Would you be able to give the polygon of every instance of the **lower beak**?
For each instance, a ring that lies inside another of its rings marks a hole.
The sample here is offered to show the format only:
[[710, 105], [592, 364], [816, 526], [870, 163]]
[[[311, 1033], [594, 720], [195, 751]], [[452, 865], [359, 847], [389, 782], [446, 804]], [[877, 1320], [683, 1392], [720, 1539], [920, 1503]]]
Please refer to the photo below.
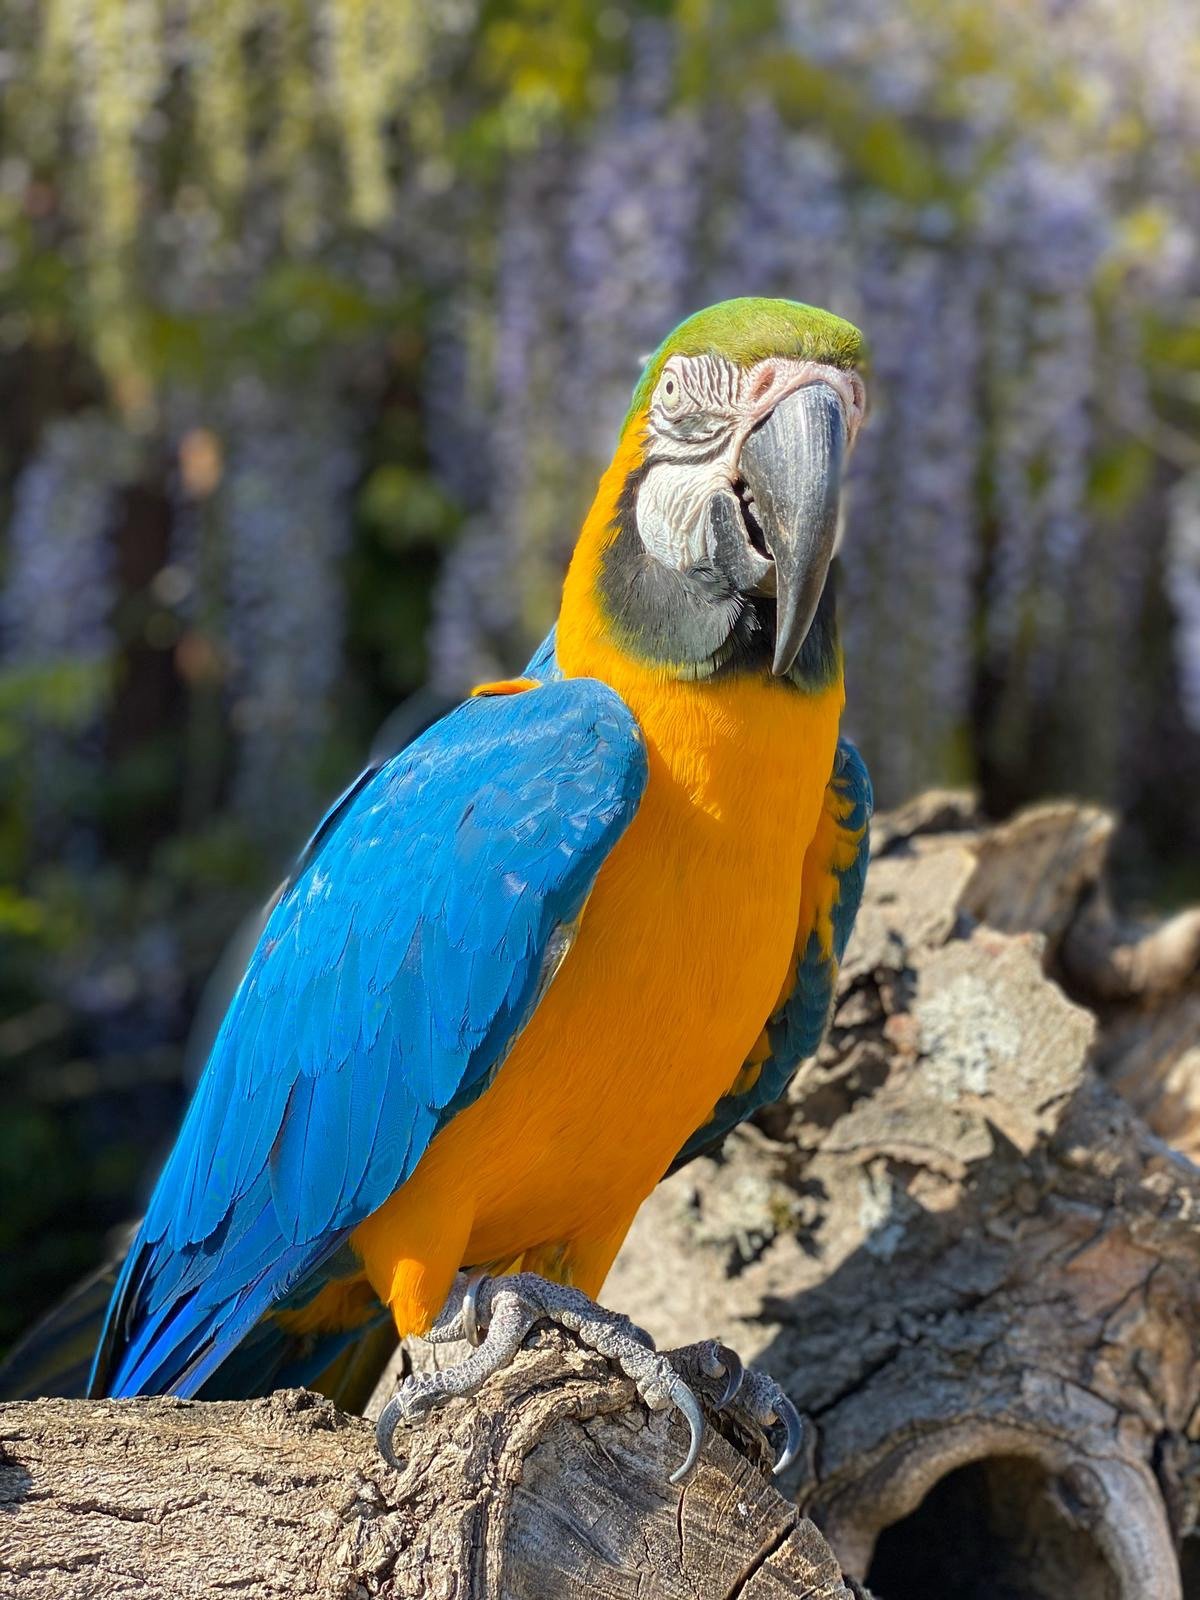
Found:
[[773, 674], [783, 676], [791, 669], [809, 632], [827, 577], [836, 541], [841, 474], [847, 435], [845, 416], [840, 398], [829, 385], [818, 382], [800, 388], [784, 398], [746, 440], [741, 452], [739, 472], [754, 500], [753, 512], [773, 562], [777, 615]]

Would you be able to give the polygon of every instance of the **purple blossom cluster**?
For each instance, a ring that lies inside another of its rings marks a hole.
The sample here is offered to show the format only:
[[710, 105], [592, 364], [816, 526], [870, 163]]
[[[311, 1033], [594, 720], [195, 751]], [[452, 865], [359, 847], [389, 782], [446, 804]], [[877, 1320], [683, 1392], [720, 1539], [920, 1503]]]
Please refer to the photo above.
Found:
[[[585, 140], [570, 147], [560, 140], [514, 164], [503, 196], [492, 304], [481, 309], [477, 281], [462, 283], [459, 315], [440, 322], [438, 353], [444, 359], [458, 329], [462, 353], [431, 367], [431, 408], [450, 425], [434, 460], [450, 458], [442, 480], [470, 510], [465, 534], [447, 562], [436, 596], [431, 650], [434, 684], [451, 692], [480, 677], [510, 669], [522, 650], [553, 618], [561, 572], [596, 478], [606, 461], [643, 356], [689, 308], [700, 278], [692, 254], [704, 191], [698, 167], [704, 144], [693, 112], [673, 110], [670, 33], [663, 24], [648, 22], [633, 30], [631, 70], [618, 98]], [[484, 475], [462, 465], [465, 457], [488, 464]], [[480, 442], [480, 412], [488, 419]]]
[[[119, 491], [132, 473], [136, 452], [133, 442], [115, 422], [99, 413], [82, 413], [50, 422], [36, 453], [17, 479], [6, 541], [6, 578], [0, 602], [0, 669], [33, 677], [29, 728], [37, 805], [33, 832], [48, 850], [91, 856], [94, 786], [84, 779], [101, 762], [106, 676], [114, 648], [113, 617], [116, 600], [114, 529]], [[67, 695], [38, 696], [36, 680], [62, 679], [68, 673]], [[50, 711], [73, 704], [76, 710], [65, 716]]]
[[994, 285], [988, 298], [988, 386], [992, 443], [990, 509], [995, 526], [986, 605], [987, 642], [994, 655], [1009, 661], [1016, 675], [1032, 674], [1034, 694], [1048, 689], [1055, 641], [1063, 639], [1070, 580], [1091, 533], [1085, 491], [1093, 439], [1093, 394], [1097, 370], [1095, 310], [1091, 287], [1112, 232], [1101, 187], [1093, 173], [1055, 171], [1025, 151], [982, 194], [981, 245], [990, 252]]
[[[305, 238], [377, 305], [417, 277], [427, 290], [425, 422], [433, 471], [465, 516], [433, 601], [432, 676], [442, 692], [514, 668], [554, 615], [563, 566], [645, 355], [688, 310], [735, 293], [781, 294], [831, 307], [868, 334], [872, 415], [852, 466], [842, 578], [851, 728], [861, 737], [885, 801], [930, 781], [973, 776], [962, 755], [988, 688], [995, 740], [1026, 745], [1034, 722], [1054, 727], [1065, 756], [1047, 784], [1105, 783], [1149, 693], [1114, 663], [1133, 660], [1146, 594], [1164, 585], [1175, 620], [1176, 693], [1200, 734], [1194, 493], [1177, 485], [1196, 455], [1163, 441], [1195, 415], [1183, 383], [1166, 395], [1144, 352], [1144, 329], [1185, 323], [1200, 292], [1200, 98], [1194, 91], [1194, 0], [1046, 0], [974, 11], [891, 0], [785, 0], [764, 50], [775, 68], [713, 93], [681, 88], [679, 28], [641, 13], [592, 119], [548, 121], [512, 151], [496, 184], [455, 177], [446, 152], [426, 151], [398, 181], [403, 204], [366, 239], [343, 240], [324, 185], [293, 151], [310, 216]], [[169, 566], [194, 588], [176, 612], [192, 624], [202, 558], [218, 569], [205, 594], [228, 636], [235, 806], [258, 831], [293, 837], [312, 813], [314, 770], [342, 665], [349, 500], [358, 452], [356, 407], [370, 411], [371, 386], [340, 352], [297, 389], [239, 380], [217, 405], [225, 474], [210, 500], [178, 497]], [[54, 421], [16, 483], [0, 602], [0, 648], [8, 665], [108, 659], [113, 611], [112, 505], [129, 453], [124, 430], [97, 414]], [[153, 228], [165, 308], [182, 321], [267, 280], [279, 263], [278, 195], [231, 229], [191, 183]], [[303, 283], [285, 321], [297, 344], [322, 337]], [[187, 425], [194, 399], [174, 377], [162, 397], [168, 435]], [[1099, 490], [1133, 447], [1151, 465], [1112, 501]]]
[[[493, 475], [473, 501], [472, 537], [443, 583], [434, 652], [444, 684], [481, 659], [515, 660], [514, 626], [530, 639], [552, 615], [560, 567], [626, 402], [639, 359], [688, 308], [736, 293], [777, 293], [825, 305], [857, 321], [869, 335], [873, 414], [852, 469], [844, 581], [851, 726], [861, 735], [885, 800], [937, 779], [971, 776], [963, 761], [981, 671], [992, 686], [995, 740], [1027, 740], [1033, 719], [1078, 704], [1084, 667], [1095, 676], [1097, 722], [1127, 723], [1131, 688], [1102, 660], [1135, 631], [1147, 522], [1165, 516], [1158, 480], [1116, 513], [1096, 503], [1095, 475], [1132, 426], [1153, 437], [1156, 407], [1137, 342], [1144, 316], [1175, 317], [1200, 285], [1194, 238], [1200, 203], [1192, 166], [1200, 143], [1200, 106], [1179, 63], [1195, 30], [1185, 0], [1158, 0], [1139, 18], [1117, 0], [1054, 7], [1053, 49], [1033, 48], [1034, 31], [996, 12], [976, 39], [970, 76], [962, 74], [957, 15], [875, 0], [794, 0], [783, 9], [780, 38], [844, 102], [919, 144], [941, 176], [894, 183], [862, 170], [863, 151], [838, 117], [788, 112], [758, 90], [739, 103], [678, 97], [670, 33], [644, 24], [609, 112], [578, 138], [559, 137], [513, 163], [491, 300], [495, 332], [484, 403]], [[1058, 782], [1086, 781], [1082, 731], [1067, 732]], [[500, 609], [465, 597], [468, 567], [513, 597]], [[1198, 646], [1180, 625], [1181, 680], [1200, 676], [1184, 657]], [[479, 281], [465, 288], [480, 324]]]
[[[926, 248], [879, 260], [864, 286], [863, 321], [872, 328], [872, 370], [877, 403], [849, 481], [843, 617], [851, 698], [851, 727], [872, 752], [884, 791], [907, 793], [930, 773], [948, 770], [951, 741], [966, 715], [970, 690], [978, 516], [974, 481], [978, 466], [979, 427], [973, 402], [980, 356], [978, 273], [963, 271], [945, 257]], [[937, 330], [937, 338], [913, 339], [917, 327]]]
[[563, 334], [572, 357], [563, 369], [562, 433], [598, 463], [606, 459], [642, 358], [689, 309], [702, 263], [696, 244], [703, 225], [704, 186], [699, 168], [705, 146], [696, 111], [673, 105], [674, 55], [671, 34], [664, 23], [644, 22], [634, 30], [630, 71], [612, 108], [592, 132], [577, 157], [560, 216], [549, 220], [552, 228], [561, 225]]
[[1200, 475], [1199, 471], [1188, 476], [1176, 487], [1171, 497], [1167, 545], [1167, 574], [1168, 592], [1176, 614], [1175, 644], [1183, 709], [1192, 727], [1200, 732]]
[[115, 515], [114, 498], [132, 466], [132, 444], [117, 424], [101, 413], [83, 413], [50, 422], [38, 450], [17, 480], [7, 538], [6, 579], [0, 607], [3, 659], [10, 666], [43, 666], [65, 662], [99, 667], [107, 660], [112, 646], [112, 615], [114, 603], [114, 555], [111, 536]]
[[296, 396], [247, 377], [233, 386], [226, 402], [227, 467], [220, 492], [220, 518], [227, 545], [227, 642], [232, 656], [231, 715], [237, 746], [232, 799], [237, 810], [259, 836], [286, 844], [302, 839], [323, 794], [315, 760], [329, 732], [342, 665], [344, 590], [341, 563], [349, 538], [351, 488], [357, 460], [353, 422], [327, 395]]

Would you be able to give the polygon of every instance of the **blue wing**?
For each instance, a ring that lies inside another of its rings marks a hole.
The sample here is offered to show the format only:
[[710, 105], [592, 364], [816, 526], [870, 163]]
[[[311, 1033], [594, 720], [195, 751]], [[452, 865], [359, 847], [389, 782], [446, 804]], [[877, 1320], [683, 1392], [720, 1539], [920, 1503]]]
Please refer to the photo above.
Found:
[[636, 722], [615, 692], [592, 680], [559, 680], [523, 693], [472, 698], [351, 788], [325, 820], [281, 896], [223, 1021], [192, 1104], [117, 1285], [93, 1374], [92, 1392], [194, 1394], [269, 1308], [287, 1299], [410, 1174], [442, 1121], [482, 1092], [536, 1004], [544, 961], [556, 929], [578, 917], [600, 866], [636, 811], [646, 782], [646, 753]]
[[847, 946], [862, 897], [869, 856], [869, 825], [874, 798], [867, 769], [855, 746], [841, 738], [825, 798], [822, 819], [804, 867], [805, 882], [794, 969], [784, 995], [729, 1093], [722, 1097], [709, 1120], [691, 1136], [672, 1165], [672, 1172], [698, 1155], [716, 1151], [732, 1128], [761, 1108], [781, 1098], [800, 1064], [818, 1050], [835, 1000], [839, 966]]

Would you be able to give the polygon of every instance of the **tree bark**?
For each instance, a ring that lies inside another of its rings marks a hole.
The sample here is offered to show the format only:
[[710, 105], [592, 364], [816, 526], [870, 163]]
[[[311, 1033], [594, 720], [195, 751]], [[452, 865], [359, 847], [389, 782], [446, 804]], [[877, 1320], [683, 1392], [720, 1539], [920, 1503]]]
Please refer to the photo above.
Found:
[[[1200, 1172], [1183, 1153], [1200, 1150], [1200, 1095], [1190, 1082], [1200, 1024], [1197, 915], [1130, 927], [1114, 915], [1102, 880], [1113, 824], [1105, 813], [1071, 803], [1039, 807], [998, 828], [983, 826], [965, 795], [932, 794], [877, 822], [873, 869], [827, 1043], [800, 1072], [786, 1101], [731, 1137], [720, 1159], [699, 1161], [664, 1184], [645, 1206], [604, 1294], [670, 1346], [717, 1334], [776, 1375], [814, 1422], [810, 1448], [780, 1498], [763, 1472], [764, 1441], [709, 1433], [697, 1473], [681, 1492], [666, 1482], [684, 1447], [681, 1425], [642, 1408], [628, 1386], [557, 1333], [544, 1333], [472, 1403], [456, 1403], [409, 1433], [404, 1471], [393, 1475], [378, 1458], [369, 1425], [303, 1393], [242, 1405], [46, 1402], [0, 1410], [0, 1595], [30, 1597], [260, 1595], [538, 1600], [569, 1596], [846, 1600], [864, 1582], [883, 1600], [1200, 1600], [1200, 1230]], [[455, 1359], [455, 1350], [414, 1347], [397, 1366]]]
[[404, 1470], [394, 1474], [377, 1454], [372, 1426], [301, 1390], [243, 1404], [144, 1400], [116, 1402], [46, 1401], [0, 1406], [0, 1595], [18, 1600], [186, 1600], [235, 1592], [263, 1600], [313, 1596], [325, 1600], [446, 1600], [488, 1596], [514, 1600], [629, 1596], [647, 1600], [769, 1600], [789, 1594], [815, 1600], [853, 1600], [827, 1545], [757, 1465], [712, 1431], [695, 1472], [682, 1489], [666, 1481], [686, 1445], [681, 1425], [645, 1412], [628, 1384], [553, 1332], [489, 1384], [478, 1399], [433, 1414], [404, 1438]]

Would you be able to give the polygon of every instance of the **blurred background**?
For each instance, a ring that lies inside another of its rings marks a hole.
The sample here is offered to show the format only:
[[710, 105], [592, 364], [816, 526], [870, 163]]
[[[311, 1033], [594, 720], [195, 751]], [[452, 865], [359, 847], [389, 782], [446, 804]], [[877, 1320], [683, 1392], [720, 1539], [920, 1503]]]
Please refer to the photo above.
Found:
[[929, 784], [976, 784], [993, 814], [1045, 793], [1083, 793], [1121, 809], [1123, 889], [1133, 902], [1168, 905], [1200, 892], [1200, 27], [1194, 0], [668, 0], [644, 4], [523, 0], [0, 0], [0, 1258], [0, 1346], [99, 1255], [106, 1230], [135, 1213], [200, 1063], [185, 1041], [218, 956], [399, 706], [392, 739], [476, 678], [517, 669], [553, 617], [562, 568], [644, 355], [683, 314], [728, 294], [783, 294], [830, 307], [863, 327], [872, 348], [873, 418], [854, 462], [842, 590], [852, 733], [864, 748], [885, 806]]

